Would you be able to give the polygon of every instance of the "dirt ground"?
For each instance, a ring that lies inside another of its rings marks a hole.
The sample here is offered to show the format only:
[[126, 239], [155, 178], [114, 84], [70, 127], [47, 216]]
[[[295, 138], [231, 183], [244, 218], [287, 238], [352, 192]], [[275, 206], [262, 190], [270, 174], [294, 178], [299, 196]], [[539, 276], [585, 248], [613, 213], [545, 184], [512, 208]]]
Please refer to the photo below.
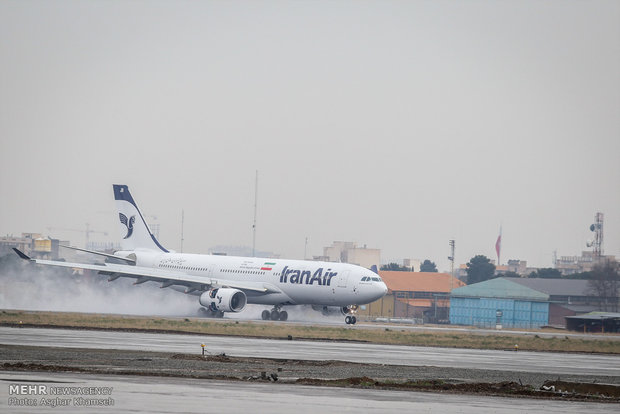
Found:
[[240, 381], [279, 381], [302, 384], [344, 387], [365, 387], [493, 395], [589, 400], [620, 402], [620, 377], [596, 377], [576, 375], [551, 378], [547, 374], [422, 366], [401, 366], [374, 364], [365, 364], [337, 361], [313, 361], [232, 357], [224, 355], [198, 355], [116, 350], [108, 350], [0, 345], [0, 370], [13, 371], [79, 372], [79, 373], [198, 378]]

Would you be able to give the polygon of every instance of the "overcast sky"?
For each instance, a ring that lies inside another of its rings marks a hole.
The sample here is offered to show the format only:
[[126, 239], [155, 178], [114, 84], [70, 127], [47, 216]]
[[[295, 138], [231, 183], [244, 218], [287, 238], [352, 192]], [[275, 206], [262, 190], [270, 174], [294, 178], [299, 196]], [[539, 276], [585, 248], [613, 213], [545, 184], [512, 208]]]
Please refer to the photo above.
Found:
[[163, 246], [180, 249], [181, 209], [185, 211], [185, 252], [203, 253], [215, 245], [252, 245], [255, 170], [259, 170], [257, 249], [276, 252], [287, 258], [303, 258], [306, 236], [309, 255], [319, 255], [334, 240], [354, 241], [382, 250], [382, 260], [431, 259], [443, 270], [448, 268], [449, 239], [456, 239], [456, 263], [465, 263], [476, 253], [495, 258], [494, 242], [503, 226], [502, 260], [521, 259], [534, 266], [552, 266], [552, 255], [579, 255], [592, 234], [588, 229], [597, 211], [605, 213], [605, 253], [620, 256], [620, 1], [599, 1], [17, 1], [0, 1], [0, 235], [39, 231], [83, 245], [83, 234], [46, 228], [94, 229], [110, 233], [91, 235], [93, 241], [116, 241], [120, 238], [111, 184], [128, 184], [144, 215], [157, 217]]

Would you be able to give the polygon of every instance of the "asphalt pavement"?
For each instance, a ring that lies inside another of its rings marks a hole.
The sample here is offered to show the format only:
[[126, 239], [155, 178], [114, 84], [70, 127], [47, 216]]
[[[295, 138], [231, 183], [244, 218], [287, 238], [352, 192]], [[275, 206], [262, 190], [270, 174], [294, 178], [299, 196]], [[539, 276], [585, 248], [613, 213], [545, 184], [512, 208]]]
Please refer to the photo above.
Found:
[[[83, 374], [0, 372], [0, 411], [15, 413], [47, 413], [57, 411], [71, 414], [132, 412], [139, 413], [256, 413], [340, 413], [414, 412], [523, 414], [528, 413], [571, 413], [608, 414], [618, 407], [614, 404], [577, 402], [520, 398], [486, 397], [478, 395], [463, 395], [368, 389], [320, 387], [273, 383], [250, 383], [174, 378], [88, 375]], [[78, 389], [103, 390], [103, 395], [50, 395], [52, 387], [69, 387], [74, 392]], [[15, 385], [22, 385], [38, 387], [43, 386], [47, 394], [15, 395]], [[38, 406], [19, 406], [10, 398], [35, 400]], [[56, 398], [65, 399], [65, 406], [53, 408], [40, 404], [54, 402]], [[84, 400], [100, 401], [111, 405], [84, 406]]]
[[280, 340], [217, 336], [143, 333], [103, 331], [0, 327], [0, 343], [15, 345], [118, 349], [186, 353], [200, 353], [201, 343], [205, 343], [207, 351], [213, 354], [225, 353], [232, 356], [311, 360], [338, 360], [354, 362], [398, 365], [467, 368], [522, 372], [542, 372], [551, 375], [577, 374], [607, 376], [620, 376], [620, 357], [615, 355], [579, 354], [566, 353], [486, 350], [420, 347], [343, 342]]

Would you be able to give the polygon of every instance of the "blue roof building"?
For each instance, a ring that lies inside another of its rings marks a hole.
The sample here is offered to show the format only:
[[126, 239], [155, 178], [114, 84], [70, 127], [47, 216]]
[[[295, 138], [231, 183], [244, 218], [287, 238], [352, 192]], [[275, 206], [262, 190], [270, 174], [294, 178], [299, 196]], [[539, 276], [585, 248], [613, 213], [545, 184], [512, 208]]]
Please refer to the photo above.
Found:
[[469, 325], [484, 327], [494, 327], [498, 324], [508, 328], [538, 328], [549, 324], [549, 295], [520, 284], [508, 278], [497, 278], [452, 290], [450, 305], [450, 324]]

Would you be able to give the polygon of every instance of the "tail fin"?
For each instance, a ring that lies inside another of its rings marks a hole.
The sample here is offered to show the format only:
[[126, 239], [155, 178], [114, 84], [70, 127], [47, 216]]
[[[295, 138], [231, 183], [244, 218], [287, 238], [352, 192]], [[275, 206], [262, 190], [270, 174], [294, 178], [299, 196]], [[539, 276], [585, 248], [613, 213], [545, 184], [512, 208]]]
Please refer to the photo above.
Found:
[[121, 239], [121, 246], [122, 250], [132, 250], [141, 249], [156, 250], [168, 252], [157, 240], [151, 232], [148, 226], [129, 191], [128, 186], [124, 185], [113, 185], [114, 194], [118, 211], [118, 216], [120, 224]]

